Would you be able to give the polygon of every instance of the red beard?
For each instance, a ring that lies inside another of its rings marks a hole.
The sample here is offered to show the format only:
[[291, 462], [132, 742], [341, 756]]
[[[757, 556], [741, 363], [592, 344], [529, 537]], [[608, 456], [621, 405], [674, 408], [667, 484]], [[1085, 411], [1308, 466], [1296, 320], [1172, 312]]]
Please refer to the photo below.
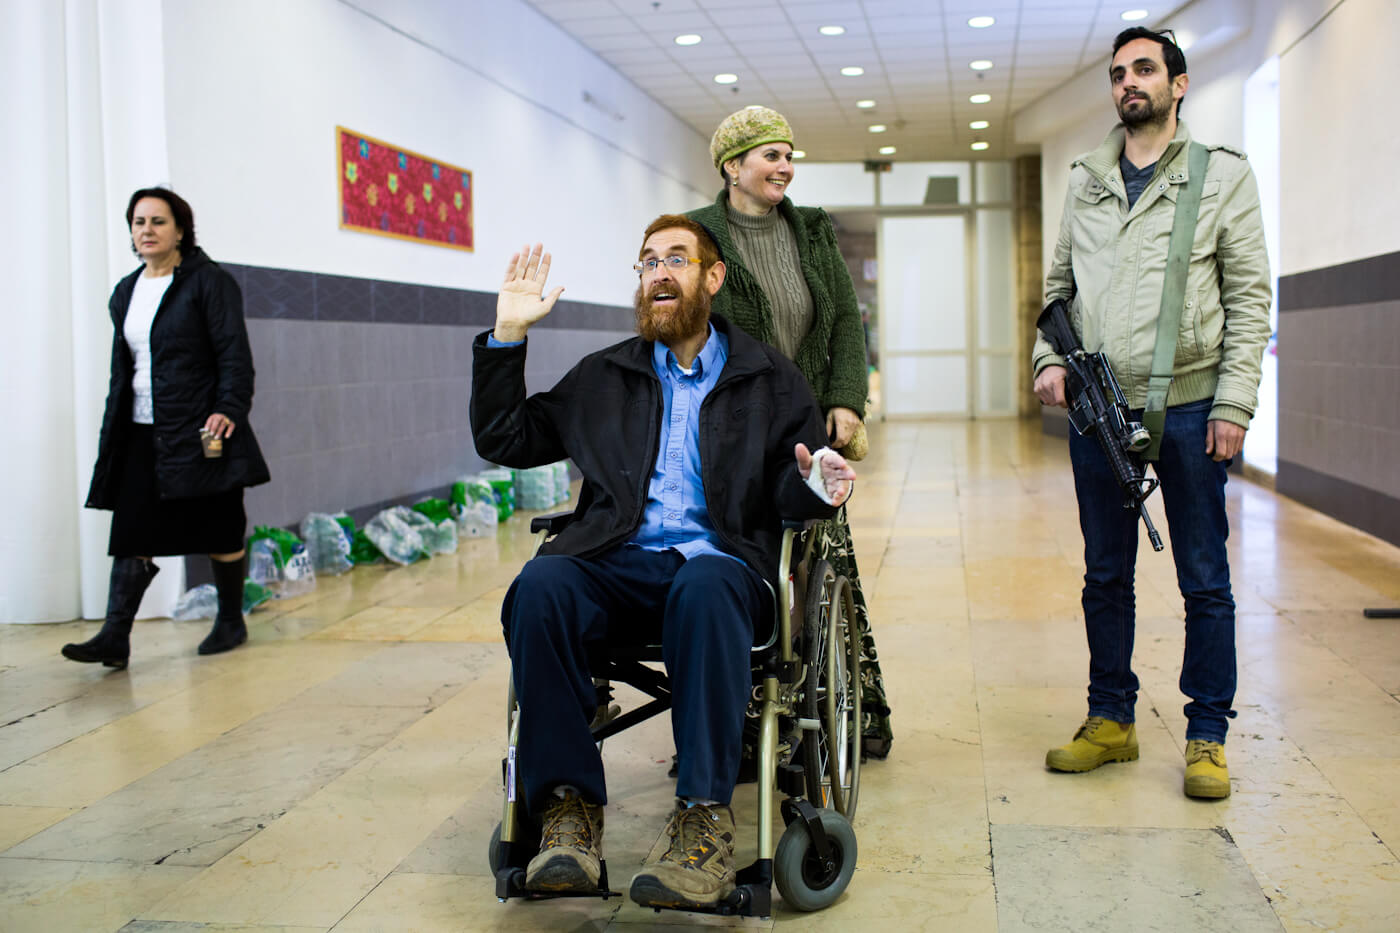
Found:
[[[687, 291], [678, 283], [666, 285], [657, 283], [645, 292], [640, 285], [633, 299], [638, 332], [644, 340], [670, 345], [698, 335], [706, 330], [711, 307], [711, 297], [703, 288], [697, 287], [693, 293]], [[658, 309], [653, 304], [653, 295], [663, 291], [674, 294], [676, 299], [673, 307]]]

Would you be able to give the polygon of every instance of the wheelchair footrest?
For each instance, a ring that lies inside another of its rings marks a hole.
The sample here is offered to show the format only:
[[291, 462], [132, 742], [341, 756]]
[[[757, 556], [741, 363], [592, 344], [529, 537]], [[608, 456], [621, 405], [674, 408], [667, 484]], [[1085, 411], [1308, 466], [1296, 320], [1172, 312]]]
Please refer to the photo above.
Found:
[[496, 895], [499, 901], [503, 903], [512, 897], [539, 900], [569, 897], [596, 897], [606, 900], [613, 897], [622, 897], [621, 893], [610, 889], [605, 859], [600, 861], [600, 875], [597, 889], [589, 891], [573, 891], [555, 892], [527, 890], [524, 886], [525, 871], [522, 867], [504, 866], [496, 874]]
[[665, 908], [694, 913], [713, 914], [723, 916], [770, 917], [772, 913], [772, 861], [767, 859], [762, 859], [736, 872], [736, 887], [729, 895], [712, 907], [683, 906], [674, 908], [652, 907], [658, 913]]

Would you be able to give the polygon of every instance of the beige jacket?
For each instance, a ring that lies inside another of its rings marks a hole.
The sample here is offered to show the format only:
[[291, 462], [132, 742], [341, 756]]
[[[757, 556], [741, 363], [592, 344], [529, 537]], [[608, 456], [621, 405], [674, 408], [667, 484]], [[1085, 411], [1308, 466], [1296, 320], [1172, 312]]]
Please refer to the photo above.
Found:
[[[1158, 162], [1156, 172], [1130, 211], [1118, 162], [1126, 139], [1123, 126], [1115, 127], [1101, 146], [1072, 163], [1063, 217], [1046, 283], [1046, 304], [1059, 297], [1069, 301], [1072, 323], [1086, 351], [1106, 353], [1131, 408], [1144, 407], [1162, 293], [1165, 264], [1177, 195], [1187, 181], [1188, 131], [1181, 121], [1176, 134]], [[1271, 278], [1255, 179], [1242, 153], [1224, 146], [1208, 145], [1210, 151], [1189, 269], [1168, 406], [1214, 398], [1210, 417], [1247, 427], [1256, 405], [1262, 354], [1270, 337]], [[1039, 332], [1031, 360], [1035, 374], [1048, 365], [1064, 365]]]

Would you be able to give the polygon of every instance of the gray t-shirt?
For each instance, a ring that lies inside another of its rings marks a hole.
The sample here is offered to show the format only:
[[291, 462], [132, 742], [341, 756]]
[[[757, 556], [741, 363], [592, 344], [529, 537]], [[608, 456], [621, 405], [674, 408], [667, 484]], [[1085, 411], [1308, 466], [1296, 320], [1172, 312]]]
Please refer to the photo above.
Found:
[[1155, 171], [1156, 162], [1139, 169], [1123, 154], [1120, 158], [1120, 168], [1123, 177], [1130, 210], [1135, 204], [1141, 193], [1145, 190]]

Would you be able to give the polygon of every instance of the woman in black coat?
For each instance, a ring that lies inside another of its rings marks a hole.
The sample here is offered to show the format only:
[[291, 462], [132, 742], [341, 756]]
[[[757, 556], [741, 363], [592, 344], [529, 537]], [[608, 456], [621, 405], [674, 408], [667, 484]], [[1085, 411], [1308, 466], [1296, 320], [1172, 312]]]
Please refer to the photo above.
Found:
[[212, 630], [197, 649], [201, 655], [228, 651], [247, 640], [241, 600], [245, 570], [243, 488], [269, 481], [268, 469], [247, 419], [253, 396], [254, 371], [237, 283], [198, 247], [190, 205], [168, 188], [139, 189], [131, 196], [126, 213], [134, 250], [144, 265], [117, 283], [108, 306], [115, 326], [109, 390], [87, 507], [114, 511], [108, 553], [114, 558], [105, 623], [94, 639], [62, 648], [65, 658], [120, 668], [128, 666], [130, 631], [143, 594], [158, 571], [152, 556], [209, 553], [218, 594], [218, 613]]

